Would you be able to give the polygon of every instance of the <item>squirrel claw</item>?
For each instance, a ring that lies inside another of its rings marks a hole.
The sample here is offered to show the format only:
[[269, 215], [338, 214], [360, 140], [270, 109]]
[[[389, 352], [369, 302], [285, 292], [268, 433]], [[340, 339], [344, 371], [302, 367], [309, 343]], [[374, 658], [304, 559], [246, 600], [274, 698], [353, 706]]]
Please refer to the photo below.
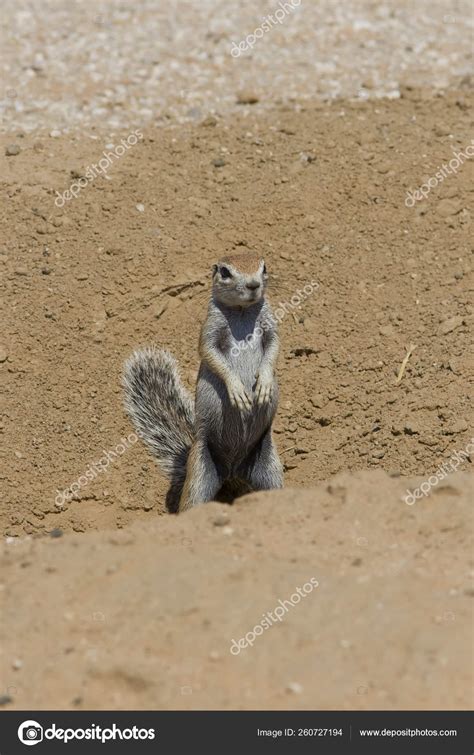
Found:
[[245, 389], [243, 385], [233, 386], [229, 389], [229, 398], [232, 406], [239, 409], [242, 412], [246, 411], [250, 411], [252, 406], [252, 402]]
[[273, 379], [260, 376], [258, 376], [256, 388], [256, 398], [258, 406], [262, 406], [265, 404], [270, 402], [272, 396], [273, 386]]

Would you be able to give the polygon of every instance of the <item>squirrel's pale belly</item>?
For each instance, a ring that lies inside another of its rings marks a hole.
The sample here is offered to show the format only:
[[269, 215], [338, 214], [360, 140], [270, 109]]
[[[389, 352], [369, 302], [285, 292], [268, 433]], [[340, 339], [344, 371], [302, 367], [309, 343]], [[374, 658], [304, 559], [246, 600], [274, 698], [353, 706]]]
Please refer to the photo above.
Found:
[[[250, 412], [244, 412], [231, 405], [226, 387], [221, 379], [209, 370], [205, 365], [201, 365], [196, 392], [196, 421], [198, 433], [203, 435], [214, 456], [226, 470], [229, 476], [269, 429], [276, 412], [278, 399], [278, 388], [275, 380], [271, 402], [259, 407], [255, 401]], [[241, 377], [251, 396], [255, 385], [255, 377], [246, 381]]]
[[206, 442], [223, 475], [232, 477], [239, 465], [248, 455], [270, 428], [277, 409], [278, 389], [275, 378], [271, 401], [260, 407], [255, 399], [255, 390], [257, 378], [264, 356], [265, 320], [270, 316], [271, 312], [267, 304], [263, 303], [257, 313], [251, 310], [232, 316], [228, 315], [220, 344], [220, 351], [230, 368], [230, 372], [241, 380], [249, 396], [253, 398], [253, 405], [249, 411], [243, 411], [231, 404], [226, 385], [220, 377], [209, 369], [205, 363], [201, 364], [197, 381], [195, 405], [197, 432]]

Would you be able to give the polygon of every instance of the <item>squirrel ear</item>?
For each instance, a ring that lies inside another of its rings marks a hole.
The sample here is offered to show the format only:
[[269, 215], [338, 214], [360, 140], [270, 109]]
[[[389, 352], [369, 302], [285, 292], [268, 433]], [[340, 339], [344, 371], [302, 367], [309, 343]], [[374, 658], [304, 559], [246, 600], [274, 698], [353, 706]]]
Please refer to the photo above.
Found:
[[212, 275], [214, 276], [217, 272], [218, 268], [217, 264], [214, 264], [212, 268]]

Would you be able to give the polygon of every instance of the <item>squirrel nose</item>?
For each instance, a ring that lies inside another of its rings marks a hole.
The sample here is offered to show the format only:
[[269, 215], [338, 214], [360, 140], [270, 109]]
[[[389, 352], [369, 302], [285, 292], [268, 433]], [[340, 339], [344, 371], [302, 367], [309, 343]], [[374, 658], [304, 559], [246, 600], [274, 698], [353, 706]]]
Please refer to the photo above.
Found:
[[259, 288], [260, 287], [260, 283], [255, 281], [251, 281], [246, 284], [246, 287], [250, 290], [255, 290]]

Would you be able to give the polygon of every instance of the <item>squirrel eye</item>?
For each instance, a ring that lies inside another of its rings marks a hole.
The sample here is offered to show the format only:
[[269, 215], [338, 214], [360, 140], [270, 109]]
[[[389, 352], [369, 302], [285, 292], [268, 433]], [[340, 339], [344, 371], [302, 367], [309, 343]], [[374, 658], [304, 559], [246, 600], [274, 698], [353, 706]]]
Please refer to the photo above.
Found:
[[223, 267], [221, 267], [220, 270], [221, 277], [224, 279], [228, 279], [232, 277], [232, 275], [228, 269], [229, 268]]

